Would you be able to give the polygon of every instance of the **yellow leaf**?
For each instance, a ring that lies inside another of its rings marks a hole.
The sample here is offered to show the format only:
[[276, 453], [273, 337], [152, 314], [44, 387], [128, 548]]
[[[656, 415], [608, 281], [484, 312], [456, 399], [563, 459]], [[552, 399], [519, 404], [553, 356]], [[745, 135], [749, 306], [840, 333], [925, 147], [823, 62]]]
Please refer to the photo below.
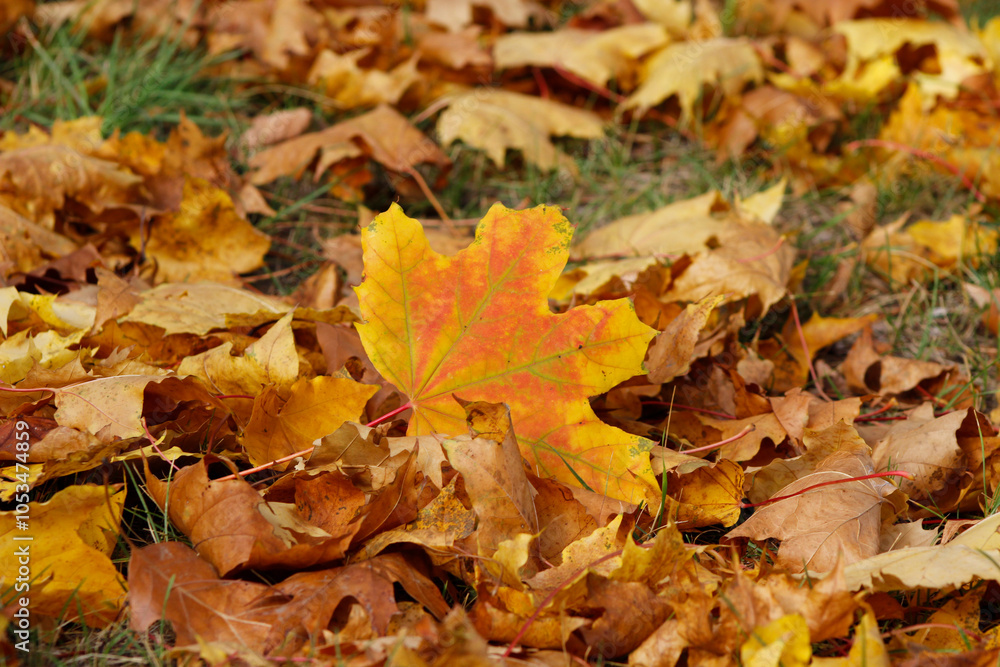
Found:
[[[32, 614], [68, 620], [81, 619], [91, 625], [104, 626], [116, 618], [125, 596], [125, 583], [109, 558], [115, 546], [126, 494], [123, 489], [91, 485], [75, 485], [58, 492], [46, 503], [29, 502], [27, 515], [18, 515], [14, 511], [0, 512], [0, 546], [6, 555], [0, 562], [0, 588], [12, 596], [29, 598]], [[16, 589], [15, 585], [28, 579], [30, 589]], [[27, 530], [17, 528], [17, 519], [27, 520]], [[31, 541], [16, 540], [30, 535]], [[9, 604], [12, 597], [5, 597], [3, 603]], [[24, 560], [14, 554], [25, 554]]]
[[152, 226], [148, 239], [141, 238], [138, 226], [131, 232], [130, 239], [133, 247], [145, 249], [145, 253], [158, 263], [157, 280], [161, 282], [191, 282], [209, 280], [225, 283], [235, 283], [235, 274], [252, 271], [262, 265], [264, 256], [270, 246], [270, 238], [256, 229], [237, 212], [230, 195], [201, 178], [185, 178], [184, 194], [179, 211], [162, 214]]
[[495, 67], [501, 69], [527, 66], [556, 67], [562, 68], [598, 86], [605, 86], [612, 77], [618, 80], [630, 78], [630, 70], [637, 68], [637, 60], [647, 53], [666, 44], [668, 40], [665, 28], [652, 23], [623, 26], [597, 31], [568, 28], [548, 33], [514, 32], [497, 38], [493, 51]]
[[751, 42], [745, 38], [733, 39], [720, 37], [714, 39], [689, 41], [672, 44], [657, 53], [645, 63], [643, 83], [623, 104], [623, 109], [635, 109], [641, 114], [676, 94], [681, 110], [681, 122], [690, 122], [693, 117], [693, 107], [705, 84], [717, 85], [727, 96], [734, 96], [740, 92], [747, 82], [761, 83], [764, 74], [760, 59]]
[[448, 107], [439, 118], [437, 128], [441, 146], [447, 146], [459, 139], [469, 145], [483, 150], [490, 159], [500, 167], [504, 166], [507, 149], [517, 149], [523, 152], [526, 161], [546, 171], [562, 166], [570, 167], [571, 162], [549, 140], [549, 136], [570, 136], [587, 139], [601, 138], [604, 134], [603, 123], [597, 114], [549, 100], [498, 89], [479, 88], [447, 99]]
[[299, 373], [299, 361], [291, 326], [294, 313], [290, 312], [280, 318], [263, 336], [248, 347], [242, 356], [231, 356], [232, 343], [228, 342], [203, 353], [184, 358], [177, 370], [178, 375], [193, 375], [202, 379], [219, 394], [241, 394], [258, 395], [263, 387], [270, 385], [286, 387], [297, 380]]
[[252, 464], [259, 465], [308, 448], [316, 440], [332, 433], [348, 420], [356, 420], [361, 414], [367, 401], [378, 390], [377, 386], [360, 384], [351, 379], [322, 376], [310, 379], [300, 379], [290, 386], [288, 399], [283, 401], [275, 390], [269, 387], [255, 398], [253, 412], [241, 438]]
[[741, 648], [740, 653], [742, 664], [749, 667], [804, 667], [810, 663], [812, 654], [808, 628], [805, 620], [800, 614], [788, 614], [764, 626], [757, 627]]
[[473, 245], [448, 258], [431, 251], [419, 223], [405, 216], [397, 205], [376, 218], [363, 232], [366, 279], [356, 290], [365, 322], [357, 328], [373, 365], [407, 396], [415, 412], [409, 426], [409, 435], [431, 433], [458, 434], [466, 431], [464, 410], [455, 399], [508, 403], [522, 454], [540, 474], [631, 502], [659, 502], [647, 452], [653, 443], [604, 424], [595, 415], [587, 399], [639, 373], [652, 330], [638, 321], [629, 301], [619, 300], [577, 307], [561, 315], [550, 312], [547, 296], [566, 262], [572, 228], [557, 210], [546, 206], [517, 212], [496, 204], [481, 222]]
[[210, 282], [199, 282], [190, 284], [163, 284], [141, 293], [142, 300], [121, 320], [125, 322], [138, 322], [163, 328], [165, 335], [184, 333], [203, 335], [214, 329], [228, 329], [227, 314], [267, 312], [274, 320], [291, 310], [289, 306], [278, 299], [244, 290], [233, 286]]

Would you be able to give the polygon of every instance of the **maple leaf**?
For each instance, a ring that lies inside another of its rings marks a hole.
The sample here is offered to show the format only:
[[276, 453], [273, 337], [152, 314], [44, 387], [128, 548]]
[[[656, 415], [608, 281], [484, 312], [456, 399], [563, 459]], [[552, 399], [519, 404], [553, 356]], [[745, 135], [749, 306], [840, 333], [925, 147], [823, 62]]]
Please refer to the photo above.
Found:
[[619, 300], [578, 307], [560, 315], [550, 312], [546, 298], [567, 260], [572, 228], [556, 209], [544, 206], [518, 212], [496, 204], [480, 222], [472, 245], [450, 258], [431, 251], [420, 225], [395, 205], [362, 231], [366, 278], [356, 290], [365, 324], [357, 325], [363, 345], [376, 368], [408, 397], [414, 412], [407, 432], [412, 435], [431, 433], [460, 434], [466, 430], [464, 410], [455, 399], [508, 403], [522, 453], [541, 474], [629, 501], [658, 498], [647, 452], [653, 443], [600, 422], [586, 400], [643, 371], [642, 358], [655, 331], [638, 321], [628, 300]]
[[0, 561], [0, 589], [6, 591], [0, 601], [5, 605], [13, 605], [18, 595], [13, 586], [18, 576], [18, 559], [12, 555], [26, 542], [16, 542], [24, 533], [15, 529], [15, 523], [22, 524], [24, 515], [31, 518], [34, 541], [30, 542], [31, 590], [31, 611], [35, 614], [68, 620], [81, 619], [96, 627], [103, 627], [113, 621], [124, 599], [125, 589], [124, 581], [111, 562], [110, 556], [115, 546], [126, 494], [121, 488], [88, 485], [76, 485], [63, 489], [46, 502], [28, 503], [28, 515], [16, 514], [13, 510], [0, 513], [0, 544], [10, 556]]
[[826, 571], [832, 569], [838, 558], [845, 557], [848, 564], [873, 556], [878, 552], [881, 526], [903, 509], [903, 495], [891, 483], [879, 478], [851, 481], [805, 490], [814, 485], [836, 480], [844, 480], [870, 474], [873, 470], [869, 448], [851, 426], [841, 423], [826, 430], [825, 437], [840, 439], [840, 447], [818, 462], [814, 471], [799, 477], [777, 493], [782, 499], [758, 510], [748, 521], [729, 533], [726, 537], [749, 537], [753, 539], [778, 538], [783, 540], [776, 563], [793, 571]]
[[[170, 517], [175, 526], [188, 535], [202, 557], [224, 575], [244, 567], [263, 568], [281, 566], [308, 567], [342, 558], [358, 527], [345, 523], [319, 526], [304, 517], [294, 504], [266, 501], [243, 480], [209, 480], [207, 472], [207, 462], [203, 461], [181, 469], [169, 484], [147, 473], [148, 488], [153, 499]], [[339, 503], [347, 503], [352, 489], [331, 483], [328, 476], [320, 476], [303, 482], [302, 487], [315, 486], [325, 491], [327, 499]]]
[[584, 31], [570, 28], [548, 33], [512, 33], [499, 37], [494, 46], [493, 54], [497, 70], [531, 65], [563, 68], [596, 85], [605, 86], [612, 77], [628, 79], [628, 70], [635, 67], [637, 60], [647, 53], [662, 46], [668, 41], [667, 31], [653, 22], [600, 31]]
[[439, 118], [437, 128], [441, 145], [447, 146], [459, 139], [472, 146], [483, 150], [498, 167], [504, 167], [506, 151], [511, 147], [523, 151], [525, 160], [546, 171], [562, 166], [571, 170], [575, 168], [575, 163], [555, 147], [548, 137], [555, 135], [594, 139], [604, 136], [603, 121], [592, 112], [556, 102], [508, 91], [491, 89], [479, 89], [443, 99], [449, 107]]
[[732, 39], [720, 37], [715, 39], [673, 43], [651, 57], [646, 63], [643, 83], [623, 104], [624, 109], [636, 109], [639, 113], [643, 113], [673, 95], [677, 95], [681, 111], [681, 121], [691, 121], [694, 104], [705, 84], [711, 83], [717, 85], [729, 95], [734, 97], [748, 81], [760, 82], [764, 75], [760, 59], [750, 42], [744, 39]]
[[132, 236], [134, 247], [145, 247], [145, 252], [157, 261], [160, 270], [157, 277], [164, 281], [182, 281], [212, 280], [222, 282], [236, 282], [233, 274], [247, 272], [259, 267], [270, 245], [270, 239], [239, 215], [230, 196], [224, 191], [198, 178], [191, 178], [185, 182], [183, 199], [178, 212], [166, 214], [155, 223], [148, 239], [142, 239], [138, 227]]

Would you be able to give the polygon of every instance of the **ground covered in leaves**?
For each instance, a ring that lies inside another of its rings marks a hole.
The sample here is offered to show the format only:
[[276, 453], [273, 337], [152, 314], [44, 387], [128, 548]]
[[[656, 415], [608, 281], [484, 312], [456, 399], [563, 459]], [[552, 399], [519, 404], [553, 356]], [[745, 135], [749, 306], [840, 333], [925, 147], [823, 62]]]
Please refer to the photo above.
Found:
[[985, 665], [1000, 662], [1000, 420], [996, 397], [1000, 278], [998, 255], [1000, 19], [952, 0], [754, 0], [722, 3], [709, 0], [427, 0], [405, 3], [303, 0], [18, 0], [0, 5], [0, 621], [4, 664], [408, 665]]

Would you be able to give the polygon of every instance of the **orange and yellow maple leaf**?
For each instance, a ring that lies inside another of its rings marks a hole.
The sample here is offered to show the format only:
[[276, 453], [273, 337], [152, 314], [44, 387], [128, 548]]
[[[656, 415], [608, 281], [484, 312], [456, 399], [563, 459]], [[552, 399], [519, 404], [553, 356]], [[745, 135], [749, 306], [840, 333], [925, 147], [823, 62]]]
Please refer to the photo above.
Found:
[[358, 325], [361, 339], [375, 367], [409, 397], [414, 413], [408, 430], [411, 435], [434, 433], [458, 434], [466, 431], [465, 411], [455, 398], [508, 403], [522, 454], [538, 473], [635, 503], [659, 497], [647, 454], [652, 442], [600, 422], [587, 400], [642, 372], [642, 361], [654, 330], [638, 321], [629, 300], [606, 301], [557, 314], [550, 311], [547, 296], [566, 262], [573, 228], [556, 208], [541, 206], [525, 211], [512, 210], [495, 204], [479, 224], [474, 243], [450, 258], [431, 251], [419, 222], [407, 217], [397, 205], [377, 217], [363, 232], [366, 278], [357, 291], [365, 324]]

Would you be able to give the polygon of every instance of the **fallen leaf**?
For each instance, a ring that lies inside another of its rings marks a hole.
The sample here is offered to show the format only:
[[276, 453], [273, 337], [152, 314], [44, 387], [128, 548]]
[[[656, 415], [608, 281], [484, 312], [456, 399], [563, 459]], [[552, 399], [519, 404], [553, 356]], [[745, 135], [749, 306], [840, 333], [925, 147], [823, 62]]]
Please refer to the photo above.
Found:
[[138, 228], [131, 238], [133, 247], [140, 248], [157, 263], [156, 279], [161, 282], [192, 282], [204, 280], [226, 283], [236, 283], [235, 274], [246, 273], [263, 265], [263, 258], [270, 246], [270, 239], [238, 214], [230, 196], [224, 191], [196, 178], [185, 181], [183, 198], [179, 211], [160, 215], [153, 225], [148, 238], [141, 238]]
[[299, 372], [299, 361], [291, 325], [294, 313], [290, 312], [280, 316], [267, 314], [278, 319], [259, 339], [248, 345], [240, 356], [233, 356], [233, 343], [226, 342], [203, 353], [190, 355], [184, 358], [177, 369], [178, 376], [196, 376], [220, 395], [248, 395], [263, 406], [266, 401], [275, 401], [275, 396], [263, 397], [260, 392], [269, 387], [286, 389], [295, 382]]
[[852, 438], [843, 440], [840, 448], [818, 462], [814, 470], [779, 490], [775, 497], [792, 496], [757, 509], [754, 515], [739, 527], [729, 532], [726, 537], [747, 537], [757, 540], [773, 537], [783, 540], [775, 564], [794, 572], [807, 570], [821, 572], [833, 569], [838, 558], [844, 558], [848, 565], [878, 554], [881, 527], [887, 518], [893, 518], [903, 509], [902, 496], [893, 484], [879, 478], [838, 483], [799, 493], [813, 485], [871, 474], [874, 470], [867, 445], [855, 434]]
[[[522, 453], [533, 467], [570, 484], [585, 485], [619, 499], [630, 501], [657, 495], [648, 460], [649, 441], [626, 434], [598, 421], [585, 398], [641, 372], [641, 360], [654, 331], [637, 321], [629, 303], [621, 300], [576, 308], [561, 316], [550, 313], [545, 297], [566, 261], [570, 227], [557, 211], [543, 207], [524, 212], [513, 211], [495, 205], [480, 224], [474, 244], [452, 257], [441, 257], [428, 248], [419, 225], [395, 206], [364, 229], [366, 280], [357, 290], [366, 323], [357, 327], [372, 363], [406, 395], [414, 412], [407, 433], [462, 433], [465, 416], [453, 393], [465, 399], [508, 403]], [[455, 275], [456, 282], [444, 286], [438, 279], [442, 275]]]
[[883, 396], [898, 396], [915, 389], [923, 383], [943, 376], [955, 367], [934, 362], [903, 358], [898, 356], [879, 354], [876, 350], [870, 329], [866, 327], [852, 346], [840, 368], [850, 386], [861, 391], [877, 393]]
[[181, 333], [205, 334], [215, 329], [228, 329], [227, 315], [241, 313], [253, 313], [264, 311], [272, 315], [273, 319], [278, 319], [290, 310], [289, 306], [274, 298], [223, 284], [207, 282], [199, 282], [188, 284], [164, 284], [140, 293], [141, 300], [123, 320], [129, 322], [137, 322], [161, 327], [166, 335]]
[[299, 379], [287, 389], [287, 398], [270, 386], [254, 398], [254, 408], [241, 439], [251, 463], [259, 465], [305, 450], [317, 440], [336, 431], [344, 422], [356, 420], [360, 416], [368, 399], [376, 393], [379, 387], [361, 384], [351, 379], [322, 376], [310, 379]]
[[[220, 481], [208, 479], [208, 462], [203, 460], [176, 473], [170, 482], [161, 481], [147, 472], [146, 479], [149, 493], [175, 526], [189, 537], [199, 555], [224, 575], [247, 568], [305, 568], [342, 559], [359, 526], [348, 522], [338, 526], [325, 525], [336, 529], [333, 534], [308, 521], [294, 503], [267, 502], [242, 479]], [[323, 479], [318, 478], [303, 483], [324, 484]]]
[[841, 21], [832, 26], [835, 32], [844, 36], [847, 42], [847, 60], [843, 74], [834, 83], [839, 97], [869, 97], [877, 93], [901, 76], [902, 72], [895, 57], [897, 51], [907, 44], [917, 47], [930, 44], [935, 47], [937, 59], [934, 71], [921, 71], [912, 78], [923, 94], [925, 110], [930, 110], [938, 96], [953, 100], [957, 95], [963, 80], [981, 74], [983, 70], [982, 59], [986, 54], [982, 43], [966, 29], [938, 21], [934, 22], [914, 19], [875, 18], [855, 21]]
[[413, 57], [387, 71], [377, 69], [362, 69], [358, 63], [370, 53], [370, 49], [361, 49], [342, 54], [325, 48], [315, 59], [306, 79], [309, 84], [321, 88], [327, 96], [344, 108], [366, 107], [376, 105], [396, 104], [407, 91], [422, 80], [417, 68], [417, 56]]
[[530, 484], [525, 473], [509, 410], [506, 406], [475, 402], [465, 405], [473, 439], [461, 438], [447, 440], [442, 443], [452, 466], [461, 474], [478, 520], [476, 536], [480, 556], [490, 556], [496, 551], [501, 541], [519, 533], [536, 534], [539, 528], [534, 502], [535, 491]]
[[130, 626], [143, 633], [152, 623], [162, 618], [173, 622], [179, 645], [192, 644], [197, 636], [220, 641], [234, 641], [253, 650], [262, 651], [271, 625], [266, 617], [262, 618], [254, 608], [268, 597], [269, 586], [254, 582], [220, 580], [215, 569], [188, 547], [178, 542], [164, 542], [137, 549], [132, 553], [129, 566], [129, 580]]
[[695, 469], [682, 475], [671, 475], [666, 482], [670, 498], [677, 500], [676, 504], [668, 503], [667, 512], [685, 531], [707, 525], [721, 524], [726, 527], [734, 525], [740, 518], [743, 493], [744, 477], [742, 468], [732, 461], [723, 459], [717, 463]]
[[135, 188], [143, 179], [113, 162], [85, 155], [65, 145], [48, 144], [0, 152], [0, 203], [49, 230], [53, 230], [55, 211], [64, 207], [67, 198], [71, 198], [88, 206], [92, 211], [99, 212], [108, 207], [126, 204], [136, 199]]
[[641, 86], [622, 104], [624, 109], [637, 111], [640, 115], [676, 94], [681, 111], [680, 122], [690, 122], [693, 117], [693, 107], [705, 84], [717, 85], [727, 96], [734, 96], [749, 82], [759, 83], [765, 77], [758, 54], [748, 40], [720, 37], [715, 39], [674, 43], [668, 45], [645, 62]]
[[877, 470], [887, 469], [891, 465], [893, 469], [909, 472], [914, 479], [901, 479], [898, 486], [917, 503], [934, 507], [936, 511], [945, 512], [955, 509], [973, 482], [976, 470], [983, 464], [970, 459], [959, 443], [961, 437], [974, 439], [977, 450], [981, 444], [991, 452], [997, 446], [991, 442], [995, 433], [985, 421], [980, 422], [974, 410], [960, 410], [935, 418], [932, 403], [927, 403], [909, 413], [907, 420], [895, 423], [884, 436], [873, 446], [872, 457]]
[[[79, 620], [95, 627], [105, 627], [116, 619], [125, 597], [125, 582], [109, 558], [116, 545], [126, 493], [121, 488], [90, 485], [74, 485], [59, 491], [46, 502], [29, 502], [26, 513], [0, 512], [0, 542], [10, 556], [0, 563], [0, 580], [6, 593], [3, 599], [4, 605], [14, 605], [17, 597], [30, 593], [30, 614], [54, 619]], [[24, 521], [30, 522], [30, 541], [17, 541], [27, 535], [19, 525]], [[30, 588], [14, 588], [17, 581], [29, 583]], [[19, 567], [27, 569], [27, 577]]]
[[316, 30], [321, 21], [321, 14], [302, 0], [278, 0], [264, 4], [243, 0], [236, 0], [233, 4], [211, 7], [205, 20], [214, 28], [208, 36], [209, 51], [216, 54], [236, 48], [250, 49], [260, 61], [269, 67], [281, 70], [289, 66], [293, 56], [303, 56], [309, 53], [309, 42], [316, 38]]
[[125, 375], [99, 378], [61, 390], [56, 394], [55, 401], [58, 408], [55, 415], [56, 421], [62, 425], [91, 433], [103, 441], [140, 436], [145, 432], [141, 422], [144, 391], [148, 383], [163, 380], [162, 376]]
[[689, 304], [684, 312], [672, 321], [654, 339], [649, 348], [647, 365], [650, 381], [654, 383], [665, 383], [686, 374], [690, 369], [695, 349], [700, 333], [704, 329], [713, 310], [723, 300], [724, 296], [710, 296], [695, 304]]
[[[381, 105], [370, 112], [339, 123], [321, 131], [307, 134], [282, 142], [253, 156], [249, 163], [253, 171], [250, 181], [258, 185], [271, 182], [281, 176], [299, 177], [319, 153], [333, 150], [344, 158], [365, 154], [387, 168], [400, 173], [407, 173], [418, 164], [431, 163], [446, 169], [451, 162], [432, 141], [410, 124], [406, 118], [388, 106]], [[313, 178], [317, 179], [329, 167], [342, 159], [331, 155], [322, 155]]]
[[821, 642], [833, 637], [840, 637], [849, 631], [859, 604], [851, 589], [846, 588], [842, 562], [837, 567], [821, 580], [804, 585], [792, 575], [776, 573], [755, 577], [750, 573], [739, 574], [731, 580], [723, 593], [731, 603], [722, 614], [721, 631], [730, 635], [748, 636], [756, 627], [772, 623], [789, 614], [800, 614], [804, 619], [812, 642]]
[[312, 113], [308, 108], [300, 107], [292, 109], [287, 109], [262, 116], [258, 116], [253, 119], [250, 126], [240, 137], [239, 142], [240, 150], [252, 153], [265, 146], [269, 146], [292, 138], [301, 134], [308, 126], [312, 119]]
[[743, 664], [756, 666], [773, 665], [785, 665], [789, 667], [804, 667], [812, 662], [812, 648], [805, 620], [800, 614], [792, 613], [775, 620], [767, 625], [756, 627], [740, 649], [740, 656]]
[[912, 590], [920, 588], [937, 589], [960, 586], [978, 578], [988, 581], [998, 581], [997, 563], [1000, 558], [1000, 550], [979, 548], [962, 543], [957, 544], [953, 541], [941, 546], [905, 548], [884, 553], [850, 564], [845, 571], [848, 587], [853, 590], [863, 588], [876, 591]]
[[863, 329], [879, 319], [877, 313], [857, 318], [827, 318], [815, 313], [801, 327], [801, 334], [793, 318], [789, 318], [782, 331], [783, 346], [780, 354], [771, 358], [775, 363], [773, 388], [778, 391], [786, 391], [805, 384], [810, 374], [809, 369], [814, 357], [824, 348], [846, 337]]
[[473, 8], [478, 6], [490, 9], [501, 24], [511, 27], [525, 27], [530, 17], [538, 13], [540, 9], [536, 4], [523, 0], [428, 0], [426, 14], [428, 21], [440, 25], [455, 33], [473, 22]]
[[392, 615], [398, 611], [392, 583], [398, 582], [414, 597], [429, 605], [435, 612], [443, 615], [446, 605], [424, 575], [403, 563], [401, 557], [394, 555], [334, 569], [294, 574], [273, 586], [253, 582], [220, 579], [215, 569], [187, 547], [177, 542], [166, 542], [135, 550], [129, 567], [131, 622], [133, 629], [144, 631], [154, 622], [162, 618], [173, 623], [179, 645], [194, 644], [198, 638], [208, 642], [234, 642], [257, 653], [269, 653], [284, 644], [294, 649], [317, 637], [327, 628], [340, 602], [349, 596], [359, 601], [375, 630], [384, 632]]
[[587, 139], [595, 139], [604, 136], [604, 122], [594, 113], [552, 101], [499, 89], [478, 88], [469, 92], [445, 98], [442, 102], [447, 103], [447, 108], [438, 118], [437, 131], [441, 145], [446, 147], [459, 139], [470, 146], [481, 149], [499, 167], [504, 167], [507, 149], [517, 149], [523, 153], [525, 161], [545, 171], [561, 167], [570, 168], [571, 161], [551, 143], [549, 136], [568, 136]]
[[635, 76], [629, 71], [637, 69], [639, 59], [648, 53], [665, 45], [668, 40], [666, 29], [654, 23], [644, 23], [597, 31], [587, 31], [570, 28], [544, 33], [513, 32], [499, 37], [492, 48], [495, 66], [498, 70], [528, 66], [562, 68], [598, 86], [606, 86], [611, 78], [627, 81]]
[[[675, 203], [649, 213], [627, 216], [592, 232], [573, 248], [573, 257], [620, 255], [627, 257], [648, 255], [678, 257], [689, 255], [692, 261], [678, 264], [684, 267], [661, 296], [662, 300], [698, 302], [711, 296], [724, 295], [727, 302], [756, 295], [764, 311], [783, 297], [791, 268], [793, 253], [773, 227], [755, 219], [747, 220], [734, 213], [718, 192], [712, 192]], [[780, 182], [773, 190], [784, 193], [785, 184]]]

